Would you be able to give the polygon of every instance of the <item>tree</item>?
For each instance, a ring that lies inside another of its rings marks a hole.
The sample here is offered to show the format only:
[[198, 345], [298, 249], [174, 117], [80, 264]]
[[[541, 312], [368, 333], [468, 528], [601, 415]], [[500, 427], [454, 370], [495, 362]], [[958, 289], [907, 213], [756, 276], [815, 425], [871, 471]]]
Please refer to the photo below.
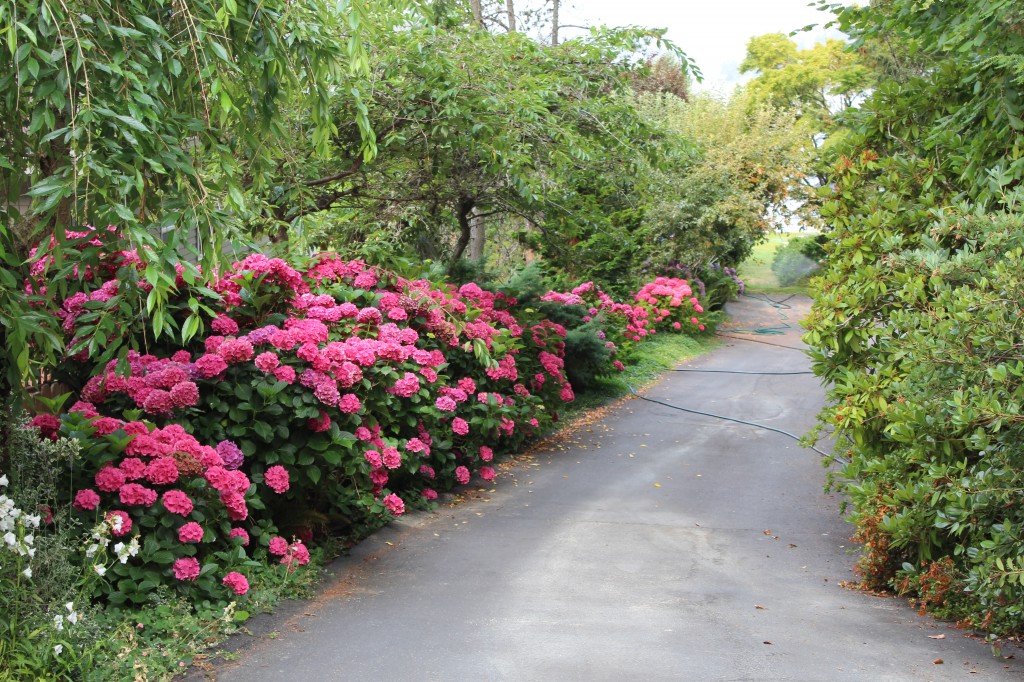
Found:
[[675, 161], [651, 169], [645, 222], [662, 260], [678, 260], [695, 266], [717, 261], [729, 266], [738, 264], [767, 233], [782, 226], [791, 213], [789, 203], [794, 188], [798, 186], [809, 159], [802, 132], [791, 110], [762, 103], [752, 103], [750, 95], [741, 91], [726, 99], [708, 94], [694, 95], [688, 103], [673, 96], [647, 94], [640, 97], [641, 112], [675, 134], [679, 153]]
[[[595, 33], [592, 37], [548, 48], [518, 33], [497, 33], [423, 22], [400, 33], [371, 37], [376, 58], [369, 87], [375, 95], [366, 108], [377, 135], [380, 155], [373, 163], [352, 165], [360, 140], [354, 125], [340, 125], [330, 156], [333, 165], [319, 166], [296, 159], [291, 185], [284, 188], [272, 210], [297, 230], [314, 227], [310, 238], [358, 244], [387, 224], [390, 239], [412, 247], [420, 258], [441, 258], [452, 264], [464, 255], [478, 220], [494, 226], [502, 219], [534, 226], [533, 246], [554, 250], [564, 249], [571, 232], [605, 226], [608, 219], [589, 198], [610, 184], [633, 182], [629, 174], [649, 146], [647, 131], [626, 95], [633, 66], [619, 58], [624, 51], [658, 35], [639, 31]], [[339, 123], [352, 120], [351, 100], [338, 98], [334, 112]]]

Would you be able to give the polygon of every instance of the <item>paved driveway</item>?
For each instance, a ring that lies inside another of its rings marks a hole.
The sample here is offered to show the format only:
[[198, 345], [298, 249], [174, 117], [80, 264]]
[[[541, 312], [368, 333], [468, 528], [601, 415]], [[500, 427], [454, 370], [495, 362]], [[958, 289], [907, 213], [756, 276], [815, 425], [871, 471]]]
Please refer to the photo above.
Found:
[[[903, 600], [871, 596], [839, 587], [853, 576], [849, 526], [839, 518], [837, 497], [822, 492], [825, 473], [818, 456], [782, 435], [634, 399], [624, 401], [576, 433], [548, 444], [504, 471], [494, 490], [475, 487], [461, 504], [405, 518], [366, 541], [335, 563], [322, 595], [255, 624], [266, 634], [241, 641], [240, 658], [212, 672], [222, 682], [365, 680], [454, 681], [470, 680], [571, 682], [685, 680], [1022, 680], [1024, 660], [994, 657], [987, 646], [938, 621], [918, 616]], [[823, 394], [815, 376], [759, 376], [706, 373], [673, 373], [643, 394], [664, 402], [748, 420], [801, 434], [812, 425]], [[684, 368], [797, 372], [808, 367], [795, 329], [779, 336], [733, 341]], [[774, 314], [764, 303], [746, 299], [732, 308], [739, 321], [771, 322]], [[810, 303], [797, 299], [792, 320]]]

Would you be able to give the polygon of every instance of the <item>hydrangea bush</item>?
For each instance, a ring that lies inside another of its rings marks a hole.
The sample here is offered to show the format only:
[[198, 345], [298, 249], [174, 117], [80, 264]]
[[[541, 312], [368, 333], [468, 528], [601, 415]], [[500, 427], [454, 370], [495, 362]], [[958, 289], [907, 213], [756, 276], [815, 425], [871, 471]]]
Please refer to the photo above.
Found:
[[658, 277], [642, 286], [635, 296], [636, 303], [648, 309], [651, 322], [655, 329], [680, 331], [687, 329], [704, 332], [706, 328], [701, 316], [706, 312], [686, 279], [670, 277]]
[[[602, 347], [603, 373], [623, 369], [619, 351], [674, 321], [703, 312], [684, 280], [660, 278], [639, 293], [637, 305], [615, 302], [590, 281], [564, 294], [549, 291], [536, 306], [520, 305], [515, 298], [468, 283], [459, 287], [408, 278], [327, 252], [297, 263], [255, 253], [205, 281], [184, 267], [171, 274], [177, 282], [159, 325], [145, 311], [146, 288], [137, 275], [147, 260], [129, 248], [107, 249], [94, 233], [77, 236], [89, 244], [61, 306], [71, 354], [56, 372], [71, 381], [78, 401], [60, 419], [44, 414], [33, 422], [44, 437], [68, 436], [82, 442], [81, 465], [71, 478], [69, 503], [87, 523], [109, 522], [113, 534], [138, 543], [136, 554], [109, 567], [101, 590], [110, 601], [143, 601], [154, 585], [169, 584], [188, 594], [216, 601], [244, 595], [248, 588], [247, 569], [269, 559], [293, 569], [310, 561], [305, 542], [326, 531], [362, 532], [437, 498], [439, 492], [495, 476], [494, 461], [546, 428], [575, 394], [565, 350], [583, 332]], [[41, 252], [32, 266], [31, 288], [48, 279], [57, 265]], [[572, 310], [573, 329], [559, 323], [555, 309]], [[153, 330], [160, 325], [183, 333], [158, 335]], [[119, 357], [102, 349], [121, 346]]]

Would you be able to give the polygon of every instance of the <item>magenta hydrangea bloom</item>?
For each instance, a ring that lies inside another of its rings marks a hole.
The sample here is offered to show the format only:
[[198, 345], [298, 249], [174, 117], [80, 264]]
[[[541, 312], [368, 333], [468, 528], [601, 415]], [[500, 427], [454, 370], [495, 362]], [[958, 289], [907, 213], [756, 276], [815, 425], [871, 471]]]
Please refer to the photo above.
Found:
[[156, 485], [168, 485], [177, 481], [179, 474], [175, 460], [169, 457], [158, 457], [151, 462], [146, 468], [146, 477], [148, 481]]
[[463, 466], [460, 466], [455, 469], [455, 475], [456, 479], [459, 483], [464, 485], [468, 483], [470, 479], [470, 473], [467, 467]]
[[282, 465], [274, 465], [265, 471], [264, 479], [267, 485], [278, 494], [282, 494], [290, 488], [290, 483], [289, 472]]
[[222, 583], [231, 589], [238, 595], [243, 595], [247, 593], [249, 589], [249, 584], [247, 579], [243, 574], [233, 571], [230, 572], [223, 578]]
[[383, 502], [384, 506], [392, 515], [397, 516], [404, 514], [405, 510], [405, 505], [403, 500], [396, 494], [392, 493], [384, 497]]
[[131, 505], [139, 505], [148, 507], [155, 503], [158, 496], [156, 491], [136, 483], [127, 483], [120, 488], [119, 497], [122, 504]]
[[193, 557], [186, 557], [175, 560], [172, 568], [175, 578], [181, 581], [194, 581], [200, 576], [200, 565], [198, 560]]
[[74, 508], [83, 511], [91, 511], [96, 509], [100, 501], [99, 495], [93, 489], [83, 489], [76, 493], [73, 504]]
[[141, 459], [133, 457], [127, 457], [117, 467], [124, 472], [127, 480], [137, 480], [145, 477], [147, 466]]
[[480, 446], [479, 451], [480, 456], [483, 461], [491, 461], [493, 458], [493, 451], [490, 447], [486, 446]]
[[381, 455], [381, 459], [384, 466], [389, 469], [397, 469], [401, 464], [401, 456], [397, 449], [389, 447], [390, 448], [385, 448]]
[[199, 399], [199, 392], [198, 387], [193, 381], [184, 381], [177, 384], [170, 389], [170, 397], [175, 407], [179, 408], [193, 406], [197, 404]]
[[184, 517], [191, 513], [194, 507], [193, 503], [187, 494], [179, 490], [169, 490], [164, 493], [162, 497], [163, 506], [171, 513], [177, 514]]
[[466, 420], [460, 417], [455, 417], [452, 422], [452, 430], [455, 434], [463, 436], [467, 435], [469, 432], [469, 425]]
[[179, 540], [183, 543], [198, 543], [202, 541], [204, 534], [203, 528], [197, 522], [189, 522], [178, 528], [178, 534]]
[[228, 511], [228, 516], [231, 521], [244, 521], [248, 516], [248, 509], [243, 494], [232, 491], [220, 493], [220, 499]]
[[431, 501], [436, 500], [438, 496], [437, 492], [433, 489], [429, 488], [424, 488], [421, 494], [423, 498], [427, 501]]
[[247, 531], [244, 528], [236, 527], [231, 529], [228, 535], [229, 538], [242, 538], [242, 546], [248, 546], [250, 541], [250, 537]]
[[482, 479], [488, 481], [492, 481], [495, 477], [496, 473], [494, 469], [488, 466], [482, 466], [479, 471], [479, 474]]
[[96, 487], [101, 491], [106, 492], [114, 492], [121, 488], [126, 482], [126, 477], [124, 472], [117, 468], [109, 466], [101, 469], [95, 476]]
[[283, 556], [288, 552], [289, 546], [287, 541], [281, 537], [274, 537], [269, 542], [268, 550], [270, 554], [277, 556]]

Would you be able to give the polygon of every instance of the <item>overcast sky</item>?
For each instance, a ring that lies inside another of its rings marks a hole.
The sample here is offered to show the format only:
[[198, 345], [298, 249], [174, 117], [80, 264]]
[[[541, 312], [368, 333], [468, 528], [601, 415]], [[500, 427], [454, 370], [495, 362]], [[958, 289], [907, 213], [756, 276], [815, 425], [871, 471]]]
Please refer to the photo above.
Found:
[[[745, 54], [746, 45], [751, 37], [773, 32], [790, 32], [810, 24], [819, 24], [817, 30], [793, 37], [802, 48], [824, 40], [826, 33], [822, 27], [832, 16], [808, 6], [808, 0], [564, 0], [567, 7], [562, 12], [562, 24], [596, 25], [603, 24], [611, 26], [634, 25], [668, 29], [667, 37], [678, 45], [697, 62], [705, 77], [704, 88], [729, 89], [742, 80], [737, 69]], [[829, 31], [830, 38], [838, 35], [833, 31]]]

